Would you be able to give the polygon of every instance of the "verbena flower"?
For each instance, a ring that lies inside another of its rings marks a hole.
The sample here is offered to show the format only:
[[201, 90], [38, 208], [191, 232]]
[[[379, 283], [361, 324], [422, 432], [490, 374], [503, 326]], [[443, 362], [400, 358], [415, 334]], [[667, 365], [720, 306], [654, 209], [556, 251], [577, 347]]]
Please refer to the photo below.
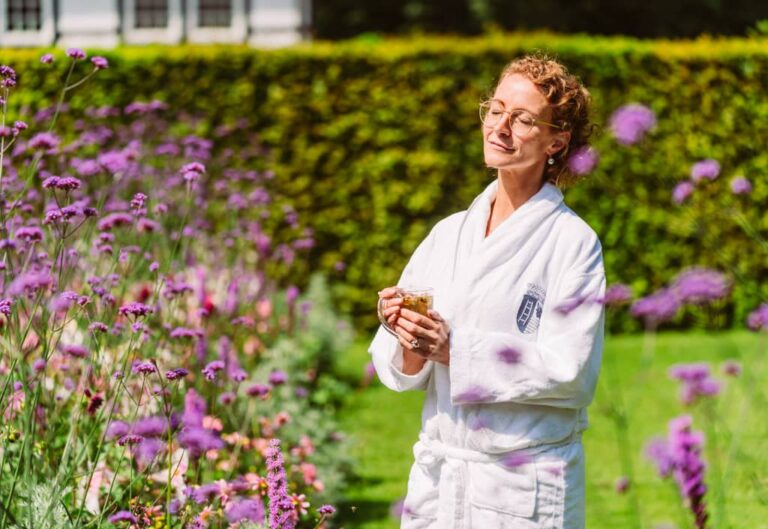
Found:
[[695, 163], [691, 169], [690, 175], [692, 180], [697, 183], [703, 180], [714, 180], [720, 175], [720, 165], [718, 161], [713, 159], [706, 159]]
[[263, 524], [265, 517], [265, 511], [263, 503], [260, 498], [256, 497], [255, 498], [239, 499], [229, 503], [225, 509], [225, 516], [230, 523], [234, 523], [248, 521], [258, 524]]
[[599, 160], [598, 152], [592, 147], [588, 145], [586, 145], [579, 148], [568, 157], [567, 165], [571, 172], [576, 175], [585, 175], [591, 173], [597, 165]]
[[762, 303], [759, 307], [749, 314], [747, 320], [747, 324], [750, 329], [756, 331], [768, 328], [768, 303]]
[[115, 514], [109, 516], [108, 521], [113, 524], [117, 524], [121, 522], [128, 522], [132, 524], [138, 524], [138, 519], [131, 512], [127, 511], [119, 511]]
[[168, 380], [178, 380], [188, 375], [189, 371], [184, 368], [177, 368], [169, 370], [164, 374]]
[[736, 177], [731, 180], [730, 186], [733, 193], [738, 195], [747, 194], [751, 193], [752, 189], [752, 184], [747, 178], [743, 177]]
[[742, 365], [738, 361], [729, 359], [724, 362], [721, 367], [722, 373], [729, 376], [736, 377], [740, 375], [742, 370]]
[[641, 141], [648, 131], [650, 131], [656, 124], [656, 117], [652, 110], [645, 106], [640, 104], [629, 104], [619, 108], [611, 115], [610, 122], [610, 128], [613, 135], [620, 144], [627, 145], [633, 145]]
[[206, 365], [203, 369], [202, 372], [206, 379], [207, 380], [212, 381], [216, 379], [216, 374], [223, 369], [224, 369], [225, 365], [221, 360], [214, 360]]
[[268, 378], [268, 382], [273, 386], [278, 386], [286, 383], [288, 379], [288, 374], [280, 370], [276, 370], [271, 372]]
[[720, 383], [712, 378], [709, 365], [705, 363], [693, 363], [691, 364], [677, 364], [672, 366], [668, 372], [670, 377], [681, 382], [680, 396], [681, 402], [687, 405], [694, 403], [698, 398], [708, 396], [713, 396], [718, 394], [720, 390]]
[[43, 54], [40, 58], [40, 62], [44, 64], [50, 64], [54, 62], [54, 56], [49, 53], [45, 53], [47, 54]]
[[681, 204], [687, 200], [691, 196], [693, 192], [695, 187], [693, 183], [689, 180], [685, 180], [677, 184], [673, 190], [672, 195], [673, 200], [677, 205]]
[[663, 289], [651, 295], [640, 299], [634, 302], [630, 308], [630, 312], [634, 316], [643, 318], [649, 324], [657, 324], [672, 319], [677, 313], [681, 304], [673, 292], [667, 289]]
[[37, 134], [30, 139], [28, 143], [29, 148], [37, 150], [42, 150], [49, 151], [55, 149], [59, 144], [59, 138], [51, 133], [43, 132]]
[[44, 236], [43, 230], [38, 227], [32, 226], [26, 226], [18, 229], [15, 234], [16, 238], [24, 240], [30, 242], [38, 242], [43, 240]]
[[82, 49], [73, 47], [66, 50], [66, 55], [75, 60], [82, 60], [86, 58], [86, 53]]
[[90, 59], [96, 70], [100, 70], [107, 69], [109, 66], [108, 60], [104, 57], [100, 56], [95, 56]]
[[717, 300], [726, 297], [730, 290], [730, 283], [725, 275], [717, 271], [704, 268], [692, 268], [677, 275], [670, 287], [674, 292], [682, 303], [702, 303]]

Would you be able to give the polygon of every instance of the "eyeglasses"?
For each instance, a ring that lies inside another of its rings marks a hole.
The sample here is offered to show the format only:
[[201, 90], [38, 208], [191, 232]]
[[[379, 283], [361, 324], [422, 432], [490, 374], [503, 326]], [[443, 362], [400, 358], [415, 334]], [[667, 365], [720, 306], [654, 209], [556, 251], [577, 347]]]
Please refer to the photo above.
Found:
[[496, 127], [505, 114], [509, 114], [508, 120], [511, 132], [518, 136], [527, 136], [537, 124], [545, 125], [562, 131], [564, 127], [538, 119], [533, 114], [526, 110], [520, 109], [505, 110], [504, 105], [501, 101], [492, 99], [481, 103], [479, 112], [481, 121], [484, 126], [491, 128]]

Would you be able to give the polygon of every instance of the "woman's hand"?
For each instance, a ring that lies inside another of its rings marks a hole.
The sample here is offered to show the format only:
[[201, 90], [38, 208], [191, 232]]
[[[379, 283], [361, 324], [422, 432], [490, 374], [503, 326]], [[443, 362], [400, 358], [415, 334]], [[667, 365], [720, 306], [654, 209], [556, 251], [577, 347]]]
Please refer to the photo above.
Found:
[[395, 322], [399, 316], [400, 309], [403, 301], [400, 295], [400, 288], [392, 286], [394, 287], [388, 287], [378, 292], [379, 298], [385, 300], [382, 304], [383, 308], [382, 313], [390, 327], [394, 328]]
[[428, 310], [429, 318], [408, 309], [401, 309], [394, 327], [399, 337], [403, 348], [426, 359], [447, 365], [450, 363], [450, 327], [436, 311]]

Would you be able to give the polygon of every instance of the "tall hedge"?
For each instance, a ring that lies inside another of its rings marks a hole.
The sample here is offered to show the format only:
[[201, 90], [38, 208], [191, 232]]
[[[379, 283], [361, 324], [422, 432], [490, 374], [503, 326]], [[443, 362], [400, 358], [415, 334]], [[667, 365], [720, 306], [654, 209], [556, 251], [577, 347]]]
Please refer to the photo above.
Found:
[[[642, 41], [616, 38], [564, 37], [545, 34], [501, 34], [480, 39], [438, 38], [365, 42], [317, 43], [272, 52], [238, 47], [176, 47], [128, 48], [105, 52], [112, 67], [86, 90], [73, 93], [72, 106], [118, 104], [158, 97], [177, 108], [204, 116], [203, 128], [248, 116], [271, 149], [278, 187], [315, 231], [317, 243], [304, 270], [325, 269], [336, 278], [335, 293], [341, 308], [359, 315], [361, 327], [372, 324], [377, 289], [395, 282], [410, 253], [438, 219], [463, 208], [495, 176], [483, 167], [477, 104], [489, 94], [501, 69], [511, 58], [537, 49], [555, 56], [583, 79], [594, 97], [595, 119], [605, 130], [594, 139], [601, 156], [599, 166], [588, 179], [565, 191], [567, 203], [597, 231], [603, 243], [609, 282], [627, 282], [639, 296], [665, 284], [684, 266], [708, 265], [728, 272], [735, 280], [735, 296], [716, 310], [689, 310], [672, 325], [742, 325], [747, 313], [768, 297], [766, 245], [753, 242], [752, 236], [768, 237], [768, 219], [763, 211], [768, 188], [765, 177], [768, 166], [768, 40]], [[20, 71], [21, 102], [37, 107], [51, 103], [59, 78], [38, 62], [39, 51], [2, 51], [2, 62], [14, 65]], [[607, 131], [608, 117], [619, 105], [640, 102], [656, 111], [658, 127], [638, 146], [619, 146]], [[723, 165], [719, 180], [699, 186], [690, 204], [675, 207], [670, 198], [675, 183], [688, 177], [692, 162], [713, 157]], [[731, 195], [728, 181], [737, 174], [751, 178], [755, 189], [749, 197]], [[628, 330], [638, 327], [629, 317], [612, 318], [614, 328]], [[335, 269], [338, 262], [346, 263], [345, 271]]]

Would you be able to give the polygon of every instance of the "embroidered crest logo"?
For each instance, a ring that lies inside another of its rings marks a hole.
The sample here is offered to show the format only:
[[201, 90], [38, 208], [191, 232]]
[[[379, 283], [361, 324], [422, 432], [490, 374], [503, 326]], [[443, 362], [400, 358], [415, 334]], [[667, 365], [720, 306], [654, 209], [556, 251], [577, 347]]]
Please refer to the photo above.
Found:
[[518, 310], [516, 319], [518, 328], [523, 334], [532, 334], [537, 332], [543, 310], [543, 305], [545, 297], [545, 290], [541, 287], [530, 282], [527, 286], [527, 290], [523, 298]]

